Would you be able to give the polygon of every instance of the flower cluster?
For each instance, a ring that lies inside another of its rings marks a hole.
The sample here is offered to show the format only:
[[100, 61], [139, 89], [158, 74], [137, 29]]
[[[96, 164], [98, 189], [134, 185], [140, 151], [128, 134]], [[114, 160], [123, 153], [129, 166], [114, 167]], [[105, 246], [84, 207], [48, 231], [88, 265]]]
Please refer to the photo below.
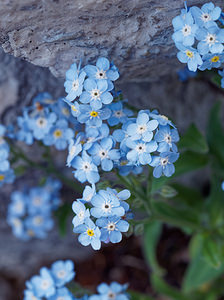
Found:
[[76, 300], [65, 285], [69, 282], [73, 280], [75, 276], [74, 266], [73, 262], [69, 260], [65, 261], [60, 260], [53, 263], [50, 269], [43, 267], [40, 270], [40, 274], [33, 276], [30, 280], [25, 283], [27, 288], [24, 293], [24, 300], [40, 300], [44, 299], [55, 300], [61, 299], [62, 300]]
[[126, 300], [130, 299], [128, 294], [126, 293], [127, 287], [128, 285], [126, 284], [122, 285], [116, 282], [112, 282], [110, 285], [103, 283], [101, 284], [97, 287], [98, 295], [93, 295], [89, 297], [89, 300], [102, 300], [107, 299], [122, 300]]
[[70, 260], [62, 261], [60, 260], [53, 263], [50, 269], [43, 267], [40, 270], [40, 274], [33, 276], [30, 280], [25, 283], [27, 288], [24, 292], [24, 300], [41, 300], [45, 299], [52, 300], [102, 300], [112, 299], [117, 300], [128, 300], [129, 296], [126, 292], [128, 285], [126, 284], [120, 284], [116, 282], [112, 282], [111, 284], [101, 283], [97, 288], [98, 295], [89, 296], [85, 295], [81, 298], [74, 297], [66, 286], [70, 282], [74, 279], [75, 275], [74, 266], [73, 262]]
[[173, 164], [178, 158], [177, 148], [175, 144], [179, 139], [177, 131], [175, 127], [165, 116], [159, 115], [157, 111], [151, 112], [147, 110], [139, 112], [137, 117], [132, 116], [135, 114], [128, 108], [127, 100], [121, 100], [119, 93], [115, 92], [113, 83], [119, 76], [118, 69], [105, 58], [102, 57], [97, 60], [96, 66], [88, 65], [81, 69], [80, 65], [73, 64], [66, 74], [65, 89], [68, 95], [66, 96], [65, 101], [70, 107], [71, 113], [80, 124], [83, 124], [83, 130], [76, 134], [74, 139], [71, 139], [69, 143], [69, 154], [67, 160], [67, 165], [75, 169], [74, 174], [75, 178], [82, 183], [87, 182], [94, 184], [100, 180], [99, 170], [108, 171], [118, 169], [121, 175], [127, 175], [131, 172], [138, 174], [142, 172], [142, 166], [149, 165], [154, 167], [154, 176], [159, 177], [163, 174], [170, 177], [174, 172], [174, 168]]
[[181, 14], [173, 19], [174, 33], [172, 37], [179, 51], [177, 55], [180, 62], [187, 64], [190, 71], [195, 71], [198, 69], [202, 71], [213, 68], [219, 68], [224, 61], [224, 32], [220, 6], [216, 6], [211, 2], [205, 4], [200, 8], [193, 6], [188, 9], [185, 1], [185, 9], [181, 10]]
[[59, 192], [61, 185], [60, 181], [48, 178], [44, 186], [40, 187], [34, 187], [30, 189], [25, 188], [24, 191], [16, 191], [11, 194], [11, 202], [8, 207], [8, 213], [7, 220], [8, 224], [12, 227], [12, 230], [15, 236], [23, 240], [28, 240], [34, 237], [42, 239], [46, 237], [47, 233], [53, 226], [52, 212], [57, 209], [60, 203]]
[[6, 132], [6, 128], [2, 125], [0, 123], [0, 187], [5, 183], [11, 183], [13, 182], [15, 177], [14, 172], [10, 167], [9, 156], [10, 149], [8, 144], [5, 139]]
[[[129, 224], [125, 219], [125, 214], [127, 214], [129, 210], [129, 205], [126, 201], [131, 195], [128, 190], [124, 190], [118, 193], [115, 189], [108, 188], [105, 190], [100, 190], [96, 193], [94, 184], [92, 187], [86, 186], [83, 193], [83, 198], [77, 200], [73, 202], [72, 209], [76, 215], [72, 220], [74, 227], [73, 231], [80, 234], [78, 239], [81, 244], [85, 246], [91, 245], [94, 250], [98, 250], [101, 246], [101, 242], [108, 243], [110, 242], [115, 243], [119, 243], [122, 239], [122, 232], [127, 232], [129, 228]], [[90, 209], [85, 206], [91, 207]]]
[[[24, 142], [29, 145], [33, 144], [35, 139], [43, 142], [44, 145], [49, 146], [54, 145], [57, 150], [63, 150], [67, 148], [68, 142], [74, 135], [74, 131], [77, 130], [76, 125], [78, 126], [78, 122], [73, 118], [71, 118], [71, 114], [67, 106], [60, 97], [57, 101], [53, 100], [51, 95], [47, 93], [42, 93], [33, 99], [31, 106], [25, 108], [23, 112], [23, 116], [19, 116], [17, 119], [19, 129], [15, 135], [17, 139]], [[71, 125], [73, 129], [69, 128]]]

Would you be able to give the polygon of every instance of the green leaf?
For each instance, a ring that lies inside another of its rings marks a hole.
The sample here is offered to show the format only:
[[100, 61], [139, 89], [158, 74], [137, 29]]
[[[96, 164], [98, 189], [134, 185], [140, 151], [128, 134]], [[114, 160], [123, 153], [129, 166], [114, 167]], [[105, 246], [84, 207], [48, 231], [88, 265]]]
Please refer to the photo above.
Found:
[[224, 212], [224, 203], [223, 198], [224, 200], [223, 193], [223, 192], [221, 188], [221, 181], [214, 176], [213, 177], [213, 178], [211, 186], [211, 191], [207, 201], [207, 209], [209, 216], [211, 226], [215, 227], [216, 226], [223, 224]]
[[155, 221], [145, 225], [144, 238], [144, 252], [148, 263], [150, 267], [156, 274], [160, 275], [164, 273], [164, 271], [159, 265], [157, 261], [156, 252], [158, 242], [161, 234], [162, 228], [162, 223], [157, 221]]
[[173, 182], [172, 187], [176, 190], [177, 194], [174, 198], [178, 201], [180, 201], [191, 207], [192, 207], [201, 211], [204, 201], [204, 200], [201, 194], [198, 190], [182, 185], [178, 183], [174, 183]]
[[132, 295], [131, 296], [131, 300], [153, 300], [155, 299], [150, 296], [139, 293], [135, 291], [128, 290], [128, 294]]
[[178, 148], [182, 149], [189, 150], [200, 153], [207, 153], [209, 149], [208, 146], [207, 142], [205, 138], [202, 134], [193, 123], [192, 125], [190, 125], [187, 131], [181, 138], [179, 143], [178, 144]]
[[176, 177], [183, 174], [200, 169], [204, 167], [208, 164], [209, 160], [209, 159], [208, 155], [204, 154], [202, 154], [190, 151], [186, 151], [186, 152], [180, 154], [180, 156], [178, 160], [175, 164], [175, 173], [173, 177]]
[[199, 225], [198, 213], [197, 215], [194, 211], [194, 210], [181, 205], [178, 207], [175, 205], [173, 205], [164, 201], [152, 200], [151, 205], [152, 203], [152, 210], [155, 216], [159, 218], [163, 221], [168, 223], [174, 225], [181, 227], [187, 227], [191, 229], [198, 229]]
[[188, 267], [184, 277], [183, 284], [183, 291], [187, 293], [188, 292], [195, 290], [199, 288], [213, 280], [219, 277], [224, 271], [224, 264], [220, 265], [220, 267], [219, 268], [215, 268], [203, 258], [203, 246], [204, 240], [203, 236], [199, 235], [196, 235], [191, 241], [190, 248], [190, 252], [192, 260], [191, 261]]
[[26, 172], [27, 168], [26, 166], [22, 165], [19, 166], [15, 168], [14, 169], [15, 175], [17, 176], [21, 176]]
[[213, 107], [210, 113], [210, 114], [207, 131], [207, 137], [210, 150], [210, 151], [213, 155], [215, 167], [219, 167], [221, 165], [222, 169], [224, 166], [224, 133], [222, 125], [220, 118], [221, 104], [221, 102], [217, 102]]
[[151, 205], [152, 203], [152, 210], [155, 216], [159, 218], [164, 222], [181, 227], [188, 227], [191, 229], [198, 229], [199, 223], [198, 215], [195, 213], [193, 209], [190, 209], [184, 206], [179, 206], [173, 205], [164, 201], [152, 200]]
[[72, 212], [71, 205], [67, 204], [63, 204], [63, 205], [59, 207], [57, 211], [55, 213], [56, 218], [57, 216], [59, 228], [59, 232], [61, 236], [65, 236], [67, 227], [67, 220], [69, 216]]
[[142, 224], [137, 224], [136, 226], [135, 224], [134, 230], [134, 234], [137, 236], [139, 236], [143, 234], [144, 230], [144, 225]]
[[170, 286], [162, 279], [155, 275], [152, 275], [151, 278], [151, 282], [154, 288], [157, 292], [167, 296], [171, 298], [169, 299], [176, 300], [189, 300], [189, 297], [187, 297], [181, 293], [181, 292], [174, 288]]
[[205, 236], [204, 239], [203, 248], [202, 252], [203, 256], [207, 263], [211, 265], [211, 267], [216, 268], [216, 269], [220, 268], [223, 258], [221, 251], [221, 246], [218, 241], [214, 240], [213, 237], [209, 236]]

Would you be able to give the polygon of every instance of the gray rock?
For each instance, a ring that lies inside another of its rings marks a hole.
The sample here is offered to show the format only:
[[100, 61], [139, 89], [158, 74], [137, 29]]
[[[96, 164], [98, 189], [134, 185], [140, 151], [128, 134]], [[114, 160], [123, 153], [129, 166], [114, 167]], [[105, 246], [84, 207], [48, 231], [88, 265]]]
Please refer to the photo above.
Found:
[[[67, 0], [52, 0], [42, 1], [34, 0], [30, 2], [24, 0], [16, 1], [6, 0], [1, 3], [0, 10], [0, 42], [5, 52], [10, 53], [17, 57], [27, 60], [38, 66], [48, 67], [56, 77], [64, 77], [65, 72], [73, 61], [82, 59], [84, 63], [89, 62], [94, 62], [99, 55], [108, 57], [113, 60], [120, 69], [123, 80], [146, 81], [153, 81], [162, 75], [167, 75], [175, 71], [180, 65], [175, 56], [177, 52], [171, 39], [172, 29], [172, 20], [174, 16], [178, 15], [183, 7], [183, 1], [175, 0], [169, 1], [143, 0], [139, 1], [133, 0], [126, 1], [98, 0], [79, 0], [75, 1]], [[188, 1], [188, 6], [205, 4], [203, 0], [193, 1]], [[221, 5], [222, 1], [218, 0], [215, 5]]]

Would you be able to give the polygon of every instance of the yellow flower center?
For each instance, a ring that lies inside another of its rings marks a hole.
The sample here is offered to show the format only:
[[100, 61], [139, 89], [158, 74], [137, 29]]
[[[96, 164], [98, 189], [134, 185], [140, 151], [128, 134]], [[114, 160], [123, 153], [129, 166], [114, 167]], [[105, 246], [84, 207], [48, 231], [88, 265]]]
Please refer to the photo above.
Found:
[[75, 106], [76, 105], [73, 105], [71, 106], [72, 110], [76, 112], [77, 110]]
[[54, 131], [54, 134], [55, 138], [60, 138], [62, 135], [62, 131], [58, 129]]
[[194, 55], [192, 51], [188, 50], [187, 49], [186, 54], [189, 58], [192, 58]]
[[98, 116], [98, 112], [94, 111], [91, 111], [90, 114], [92, 117], [97, 117]]
[[94, 231], [92, 229], [88, 229], [87, 232], [88, 235], [90, 236], [94, 236]]
[[0, 174], [0, 181], [3, 181], [5, 177], [4, 175]]
[[211, 58], [211, 61], [214, 62], [218, 62], [220, 58], [219, 56], [215, 56]]

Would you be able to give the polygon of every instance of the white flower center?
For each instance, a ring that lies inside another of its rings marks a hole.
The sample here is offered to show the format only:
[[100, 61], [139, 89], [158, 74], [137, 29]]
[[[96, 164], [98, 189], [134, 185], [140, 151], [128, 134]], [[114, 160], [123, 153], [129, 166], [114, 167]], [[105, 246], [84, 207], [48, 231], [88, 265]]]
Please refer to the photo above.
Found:
[[73, 156], [75, 154], [76, 150], [76, 147], [77, 146], [73, 145], [70, 150], [69, 153], [69, 155]]
[[74, 80], [72, 84], [72, 90], [77, 91], [79, 87], [79, 83], [78, 79], [76, 80]]
[[109, 297], [107, 298], [113, 300], [116, 299], [116, 294], [111, 291], [109, 291], [107, 296]]
[[191, 34], [191, 26], [190, 26], [186, 24], [182, 29], [182, 32], [184, 36], [187, 36]]
[[40, 206], [42, 202], [42, 199], [39, 197], [35, 197], [32, 202], [34, 206]]
[[110, 212], [112, 208], [111, 204], [108, 202], [104, 202], [102, 206], [102, 210], [105, 212]]
[[169, 120], [168, 117], [167, 117], [164, 115], [160, 115], [161, 119], [162, 117], [163, 119], [168, 121]]
[[210, 14], [206, 13], [202, 13], [201, 18], [203, 22], [207, 22], [211, 20]]
[[23, 203], [21, 202], [17, 202], [15, 206], [15, 210], [18, 212], [21, 212], [23, 208]]
[[36, 122], [37, 126], [40, 128], [45, 128], [47, 124], [47, 120], [45, 118], [41, 117], [37, 119]]
[[206, 43], [210, 45], [209, 46], [213, 45], [216, 41], [216, 36], [217, 35], [208, 33], [206, 37]]
[[140, 154], [145, 152], [146, 151], [146, 147], [144, 143], [141, 143], [137, 144], [137, 145], [135, 150]]
[[168, 157], [164, 158], [162, 158], [161, 157], [160, 162], [162, 166], [166, 166], [168, 163]]
[[80, 211], [78, 214], [78, 218], [81, 220], [84, 219], [84, 211]]
[[138, 125], [137, 131], [139, 134], [143, 134], [147, 129], [147, 127], [144, 123], [144, 125]]
[[87, 172], [88, 170], [89, 172], [92, 168], [89, 162], [84, 162], [82, 166], [82, 169]]
[[41, 225], [43, 222], [43, 218], [40, 216], [36, 216], [35, 218], [34, 216], [33, 223], [36, 225]]
[[57, 272], [57, 277], [60, 278], [64, 278], [66, 274], [67, 273], [63, 270], [61, 270]]
[[98, 69], [95, 76], [97, 79], [107, 79], [106, 72], [107, 71], [101, 70]]
[[91, 98], [95, 100], [99, 99], [101, 94], [100, 90], [98, 89], [93, 89], [90, 94], [91, 94]]
[[114, 114], [117, 118], [120, 118], [124, 115], [122, 110], [118, 110], [120, 111], [115, 111]]
[[70, 113], [69, 112], [68, 108], [64, 108], [63, 107], [62, 112], [65, 116], [69, 116]]
[[60, 296], [59, 297], [58, 296], [56, 300], [65, 300], [65, 298]]
[[114, 231], [116, 228], [116, 224], [112, 222], [111, 222], [107, 224], [107, 230], [110, 231]]
[[14, 219], [13, 220], [13, 225], [16, 227], [21, 227], [22, 225], [22, 223], [20, 219], [16, 218]]
[[108, 151], [102, 149], [101, 151], [100, 149], [99, 155], [101, 159], [107, 158], [108, 156]]
[[169, 144], [172, 142], [172, 139], [170, 135], [168, 134], [167, 133], [164, 137], [164, 141]]
[[44, 290], [48, 289], [50, 285], [50, 284], [48, 280], [43, 280], [41, 284], [41, 288]]

